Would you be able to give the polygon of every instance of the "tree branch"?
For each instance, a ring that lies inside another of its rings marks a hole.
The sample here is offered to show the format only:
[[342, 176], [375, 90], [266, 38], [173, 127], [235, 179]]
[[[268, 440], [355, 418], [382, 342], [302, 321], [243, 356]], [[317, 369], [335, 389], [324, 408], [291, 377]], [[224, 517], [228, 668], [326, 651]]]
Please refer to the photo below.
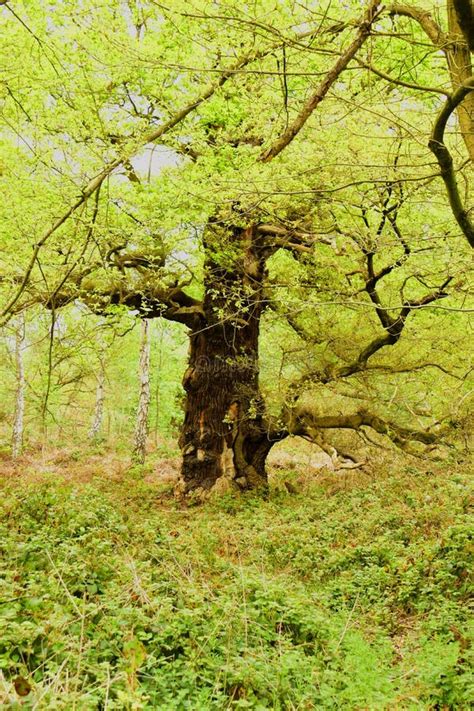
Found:
[[[470, 51], [465, 41], [465, 31], [460, 23], [456, 5], [471, 5], [470, 1], [447, 0], [447, 9], [449, 30], [448, 34], [443, 33], [438, 25], [432, 18], [429, 12], [419, 8], [395, 3], [391, 6], [390, 14], [409, 17], [419, 24], [436, 47], [442, 50], [446, 57], [453, 91], [456, 92], [470, 81], [472, 74], [472, 68]], [[467, 104], [459, 105], [458, 115], [461, 133], [471, 160], [474, 160], [474, 95], [469, 97]]]
[[452, 157], [444, 141], [444, 135], [448, 119], [468, 94], [474, 90], [474, 78], [471, 78], [468, 82], [459, 88], [452, 97], [448, 99], [439, 114], [435, 123], [428, 146], [437, 159], [441, 172], [441, 176], [445, 184], [452, 212], [460, 228], [470, 245], [474, 248], [474, 226], [462, 202], [457, 184]]
[[435, 46], [443, 48], [447, 45], [448, 39], [446, 34], [442, 32], [441, 28], [433, 19], [430, 12], [418, 7], [396, 3], [393, 3], [389, 11], [389, 15], [396, 15], [408, 17], [416, 21], [422, 28], [426, 34], [431, 40]]
[[434, 93], [441, 94], [445, 96], [450, 96], [450, 92], [446, 90], [437, 87], [425, 86], [416, 84], [399, 79], [394, 78], [375, 67], [371, 63], [365, 62], [356, 56], [355, 60], [359, 65], [375, 74], [389, 83], [411, 89], [428, 93]]
[[370, 0], [368, 9], [358, 24], [359, 28], [356, 37], [350, 45], [326, 75], [317, 89], [308, 99], [295, 119], [273, 144], [260, 155], [260, 161], [269, 162], [285, 149], [303, 127], [314, 111], [325, 97], [336, 80], [368, 38], [370, 34], [372, 24], [379, 15], [379, 0]]
[[315, 243], [333, 244], [327, 238], [307, 232], [302, 232], [298, 230], [277, 225], [267, 224], [261, 224], [256, 227], [258, 233], [269, 237], [269, 246], [284, 249], [296, 253], [305, 253], [312, 254]]
[[[7, 303], [0, 313], [0, 326], [5, 324], [12, 309], [23, 293], [28, 283], [40, 250], [49, 239], [100, 187], [109, 175], [120, 166], [129, 162], [134, 155], [145, 146], [155, 142], [184, 120], [191, 113], [209, 98], [235, 74], [250, 63], [265, 56], [275, 49], [275, 44], [269, 48], [252, 52], [241, 58], [229, 68], [223, 71], [218, 80], [210, 85], [197, 97], [178, 111], [169, 119], [136, 140], [132, 147], [124, 148], [121, 154], [109, 163], [93, 178], [82, 188], [80, 196], [40, 237], [34, 246], [32, 255], [29, 261], [19, 288]], [[304, 33], [304, 37], [312, 33]]]
[[445, 290], [448, 284], [452, 281], [452, 277], [448, 277], [442, 285], [435, 291], [415, 301], [405, 301], [396, 318], [390, 317], [385, 309], [380, 306], [380, 301], [376, 292], [374, 292], [376, 296], [376, 310], [382, 314], [386, 324], [386, 333], [373, 339], [360, 353], [352, 363], [334, 368], [327, 368], [325, 372], [307, 373], [293, 386], [293, 390], [298, 392], [303, 384], [310, 381], [316, 377], [318, 381], [325, 384], [339, 379], [348, 377], [366, 370], [368, 360], [384, 347], [395, 345], [399, 340], [405, 327], [407, 318], [413, 310], [421, 308], [434, 301], [445, 298], [449, 295]]
[[289, 421], [288, 428], [291, 434], [317, 437], [317, 431], [323, 429], [351, 429], [357, 431], [365, 427], [369, 427], [379, 434], [387, 436], [396, 445], [404, 449], [408, 442], [415, 441], [426, 445], [435, 444], [444, 432], [441, 428], [434, 432], [427, 430], [419, 430], [401, 426], [389, 420], [384, 419], [375, 414], [363, 409], [349, 415], [319, 415], [306, 407], [299, 407], [293, 409], [289, 415]]
[[136, 291], [125, 293], [119, 290], [108, 295], [110, 304], [124, 305], [130, 309], [138, 311], [142, 318], [153, 318], [160, 317], [183, 324], [189, 328], [194, 329], [203, 324], [204, 316], [202, 302], [191, 297], [179, 289], [165, 289], [161, 290], [156, 288], [144, 293]]

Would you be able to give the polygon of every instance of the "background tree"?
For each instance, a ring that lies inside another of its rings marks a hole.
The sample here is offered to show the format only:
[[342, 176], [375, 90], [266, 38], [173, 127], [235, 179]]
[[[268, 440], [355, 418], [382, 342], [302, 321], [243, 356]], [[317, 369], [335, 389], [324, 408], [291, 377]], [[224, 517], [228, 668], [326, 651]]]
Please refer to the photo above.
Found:
[[16, 385], [15, 404], [14, 419], [12, 437], [12, 457], [15, 459], [22, 453], [24, 433], [25, 397], [25, 390], [26, 386], [24, 366], [24, 352], [26, 340], [24, 313], [21, 313], [17, 318], [17, 322], [15, 330], [15, 345]]
[[150, 348], [149, 323], [147, 319], [142, 319], [139, 367], [139, 382], [140, 386], [134, 436], [134, 444], [133, 455], [135, 460], [139, 463], [143, 463], [145, 459], [148, 431], [148, 425], [150, 398]]
[[97, 382], [93, 417], [90, 430], [89, 431], [89, 439], [94, 442], [100, 438], [104, 417], [105, 392], [106, 378], [106, 369], [105, 356], [106, 350], [103, 346], [99, 355], [99, 368], [97, 374]]

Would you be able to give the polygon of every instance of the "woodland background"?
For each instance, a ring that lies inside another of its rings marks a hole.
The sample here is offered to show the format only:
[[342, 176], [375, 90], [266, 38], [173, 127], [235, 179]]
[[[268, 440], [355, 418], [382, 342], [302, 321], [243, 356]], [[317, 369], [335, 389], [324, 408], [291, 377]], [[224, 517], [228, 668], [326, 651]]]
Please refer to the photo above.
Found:
[[348, 2], [125, 0], [63, 0], [46, 3], [2, 0], [0, 4], [0, 186], [0, 704], [9, 709], [469, 709], [472, 702], [472, 602], [473, 286], [472, 162], [474, 155], [474, 8], [464, 0], [409, 3]]

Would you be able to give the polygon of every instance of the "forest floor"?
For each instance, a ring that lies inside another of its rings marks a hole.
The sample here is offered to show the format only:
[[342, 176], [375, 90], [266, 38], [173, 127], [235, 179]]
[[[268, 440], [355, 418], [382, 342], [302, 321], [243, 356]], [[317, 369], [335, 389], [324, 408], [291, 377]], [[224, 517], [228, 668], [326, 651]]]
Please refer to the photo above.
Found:
[[[0, 464], [0, 709], [78, 710], [133, 709], [185, 710], [264, 709], [298, 710], [321, 709], [471, 709], [474, 696], [472, 609], [469, 605], [473, 571], [472, 464], [466, 463], [431, 463], [398, 459], [363, 470], [331, 472], [304, 450], [287, 448], [272, 461], [271, 491], [264, 500], [253, 495], [225, 495], [198, 506], [184, 506], [171, 495], [177, 462], [173, 452], [161, 446], [145, 467], [131, 467], [126, 459], [103, 451], [87, 457], [74, 450], [35, 453], [14, 465], [5, 458]], [[290, 495], [283, 482], [292, 482]]]

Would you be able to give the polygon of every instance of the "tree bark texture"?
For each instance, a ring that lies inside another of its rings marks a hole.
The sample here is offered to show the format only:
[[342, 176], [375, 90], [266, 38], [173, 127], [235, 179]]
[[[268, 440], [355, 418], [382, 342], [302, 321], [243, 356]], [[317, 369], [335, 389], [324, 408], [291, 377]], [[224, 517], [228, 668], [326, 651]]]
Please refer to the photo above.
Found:
[[15, 410], [12, 437], [12, 456], [15, 460], [21, 454], [23, 447], [24, 423], [25, 399], [25, 391], [26, 383], [25, 378], [23, 354], [25, 346], [25, 322], [23, 312], [19, 317], [15, 335], [15, 352], [16, 374], [16, 389]]
[[98, 439], [102, 428], [104, 414], [105, 392], [105, 383], [106, 379], [105, 368], [105, 364], [102, 357], [100, 360], [100, 368], [97, 377], [96, 394], [94, 412], [92, 423], [89, 432], [89, 439], [93, 441]]
[[185, 494], [194, 491], [202, 494], [216, 486], [235, 489], [260, 488], [266, 485], [265, 459], [273, 443], [265, 425], [263, 403], [259, 389], [258, 343], [261, 317], [264, 306], [263, 287], [266, 260], [271, 252], [256, 227], [228, 229], [216, 221], [208, 225], [205, 237], [205, 294], [200, 322], [190, 335], [189, 364], [182, 383], [186, 393], [185, 417], [180, 439], [183, 461], [179, 489]]
[[139, 464], [145, 461], [148, 430], [148, 418], [150, 398], [150, 354], [149, 321], [144, 318], [141, 323], [142, 334], [140, 347], [139, 376], [140, 387], [135, 429], [133, 457]]
[[[447, 56], [453, 89], [455, 92], [472, 78], [471, 50], [467, 40], [472, 41], [471, 33], [472, 29], [472, 10], [470, 2], [461, 2], [457, 0], [448, 0], [447, 6], [449, 33], [448, 41], [449, 45]], [[465, 97], [463, 101], [457, 108], [460, 129], [471, 160], [474, 160], [474, 93], [470, 92]], [[463, 8], [467, 10], [469, 5], [471, 21], [466, 23], [466, 18], [463, 14]]]

